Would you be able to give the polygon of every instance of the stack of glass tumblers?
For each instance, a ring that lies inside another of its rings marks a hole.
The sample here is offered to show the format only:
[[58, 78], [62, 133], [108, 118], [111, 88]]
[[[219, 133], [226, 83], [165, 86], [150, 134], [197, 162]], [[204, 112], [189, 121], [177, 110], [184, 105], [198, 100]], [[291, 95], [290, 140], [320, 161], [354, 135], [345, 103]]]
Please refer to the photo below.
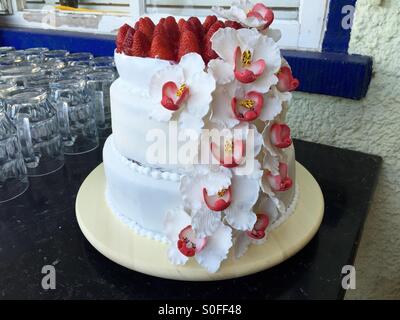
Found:
[[23, 193], [29, 186], [28, 177], [47, 175], [61, 168], [64, 163], [64, 155], [74, 155], [88, 152], [98, 147], [100, 138], [105, 139], [111, 132], [111, 119], [109, 91], [111, 83], [118, 77], [113, 57], [94, 57], [90, 52], [70, 53], [64, 50], [50, 50], [46, 48], [33, 48], [22, 50], [16, 50], [12, 47], [0, 47], [0, 203], [14, 198]]

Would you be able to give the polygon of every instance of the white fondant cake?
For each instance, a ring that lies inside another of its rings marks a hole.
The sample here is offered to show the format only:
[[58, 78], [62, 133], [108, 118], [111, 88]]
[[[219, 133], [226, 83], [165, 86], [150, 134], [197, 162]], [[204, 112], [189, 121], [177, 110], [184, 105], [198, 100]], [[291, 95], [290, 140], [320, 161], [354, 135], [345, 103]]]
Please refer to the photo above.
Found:
[[295, 155], [288, 126], [284, 123], [287, 106], [293, 90], [299, 85], [286, 61], [281, 57], [274, 32], [269, 27], [273, 20], [273, 12], [262, 4], [252, 4], [248, 1], [239, 1], [229, 10], [215, 8], [216, 12], [228, 20], [223, 22], [210, 15], [202, 25], [197, 18], [177, 22], [171, 17], [161, 19], [156, 27], [149, 18], [141, 18], [134, 28], [124, 25], [117, 36], [116, 64], [120, 77], [111, 87], [112, 134], [104, 146], [103, 155], [107, 184], [106, 196], [109, 208], [138, 234], [169, 243], [168, 256], [172, 263], [183, 264], [192, 256], [210, 272], [216, 272], [232, 246], [236, 247], [237, 256], [243, 255], [249, 244], [265, 241], [268, 231], [282, 223], [294, 210], [299, 192], [295, 182]]

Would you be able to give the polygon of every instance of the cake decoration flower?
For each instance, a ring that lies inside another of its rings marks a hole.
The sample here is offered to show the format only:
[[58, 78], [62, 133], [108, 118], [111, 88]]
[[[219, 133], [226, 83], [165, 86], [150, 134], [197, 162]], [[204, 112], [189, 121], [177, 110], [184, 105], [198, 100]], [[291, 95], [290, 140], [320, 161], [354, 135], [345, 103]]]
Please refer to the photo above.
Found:
[[247, 251], [250, 244], [258, 245], [262, 244], [267, 240], [268, 234], [272, 228], [274, 222], [278, 219], [279, 215], [278, 209], [273, 201], [266, 195], [262, 195], [258, 205], [255, 210], [257, 219], [253, 226], [249, 230], [243, 231], [236, 231], [234, 238], [234, 245], [233, 250], [236, 258], [240, 258]]
[[194, 171], [189, 175], [185, 175], [181, 178], [180, 187], [184, 208], [191, 213], [192, 219], [192, 225], [198, 235], [205, 236], [210, 236], [218, 227], [222, 217], [222, 211], [229, 207], [232, 201], [231, 180], [232, 175], [231, 171], [223, 167], [217, 166], [197, 165], [193, 167]]
[[281, 113], [283, 103], [291, 98], [291, 93], [281, 93], [273, 86], [269, 92], [265, 94], [255, 91], [246, 91], [246, 87], [234, 81], [229, 84], [219, 87], [214, 93], [213, 97], [213, 102], [211, 103], [212, 113], [210, 121], [225, 127], [231, 128], [238, 124], [240, 121], [251, 122], [257, 120], [268, 121], [272, 120]]
[[218, 270], [222, 261], [226, 259], [229, 251], [232, 245], [232, 231], [230, 227], [225, 225], [220, 221], [214, 233], [210, 236], [202, 237], [197, 234], [191, 225], [191, 219], [187, 212], [182, 208], [178, 208], [167, 212], [164, 223], [165, 227], [165, 233], [170, 242], [168, 253], [168, 258], [173, 264], [182, 265], [186, 263], [192, 256], [202, 267], [206, 268], [208, 272], [214, 273]]
[[179, 64], [169, 66], [157, 72], [151, 79], [149, 93], [153, 102], [150, 107], [150, 117], [158, 121], [166, 122], [172, 119], [178, 120], [180, 128], [185, 129], [194, 129], [199, 133], [204, 124], [202, 119], [209, 111], [209, 107], [212, 100], [212, 93], [215, 89], [215, 82], [214, 77], [204, 71], [205, 67], [204, 61], [198, 53], [190, 53], [183, 56]]
[[254, 6], [251, 1], [247, 0], [241, 0], [237, 1], [234, 1], [232, 5], [229, 9], [225, 9], [221, 7], [213, 7], [212, 10], [220, 16], [229, 20], [235, 21], [245, 26], [250, 28], [265, 29], [269, 27], [272, 23], [274, 19], [274, 15], [273, 11], [262, 3], [256, 3]]
[[232, 201], [229, 207], [224, 210], [225, 218], [228, 223], [235, 229], [240, 230], [247, 230], [252, 228], [257, 219], [255, 214], [252, 209], [256, 202], [259, 196], [260, 185], [260, 181], [259, 179], [247, 176], [238, 176], [234, 175], [232, 179]]
[[247, 91], [256, 91], [262, 93], [268, 92], [271, 86], [279, 82], [276, 73], [280, 70], [281, 64], [281, 58], [279, 49], [275, 42], [270, 38], [261, 34], [255, 29], [241, 29], [237, 30], [230, 28], [219, 29], [212, 37], [211, 40], [213, 49], [221, 59], [215, 59], [209, 66], [210, 71], [216, 79], [218, 83], [226, 81], [228, 69], [230, 74], [240, 82], [248, 85]]
[[220, 128], [217, 124], [215, 127], [223, 131], [221, 131], [223, 139], [220, 141], [216, 141], [212, 140], [210, 144], [211, 152], [214, 159], [216, 161], [222, 166], [226, 168], [231, 168], [235, 174], [249, 174], [254, 169], [254, 160], [260, 152], [263, 143], [261, 134], [257, 130], [255, 126], [246, 122], [242, 122], [232, 128]]
[[276, 86], [277, 88], [280, 92], [289, 92], [293, 91], [297, 89], [300, 83], [298, 79], [294, 78], [290, 67], [288, 66], [282, 66], [278, 73], [277, 72], [278, 82]]

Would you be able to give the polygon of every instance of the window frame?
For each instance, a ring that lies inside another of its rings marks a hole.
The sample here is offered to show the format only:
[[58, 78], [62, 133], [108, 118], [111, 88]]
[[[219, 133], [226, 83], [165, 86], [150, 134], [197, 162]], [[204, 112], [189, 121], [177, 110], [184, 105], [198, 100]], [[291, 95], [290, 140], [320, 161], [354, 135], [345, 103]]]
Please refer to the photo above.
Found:
[[[82, 32], [92, 32], [98, 34], [114, 34], [122, 24], [135, 21], [144, 15], [150, 16], [154, 21], [158, 21], [162, 17], [168, 14], [146, 14], [145, 0], [130, 0], [130, 13], [101, 13], [66, 11], [64, 12], [44, 11], [40, 9], [24, 9], [24, 0], [11, 0], [14, 14], [2, 17], [2, 25], [6, 25], [16, 27], [38, 28]], [[276, 20], [273, 25], [273, 28], [282, 30], [282, 37], [280, 44], [282, 49], [306, 50], [311, 51], [321, 51], [326, 25], [327, 18], [329, 13], [329, 0], [314, 0], [312, 6], [306, 4], [310, 4], [310, 0], [300, 0], [299, 15], [298, 20]], [[62, 25], [58, 26], [54, 21], [65, 21]], [[188, 16], [180, 16], [185, 18]]]

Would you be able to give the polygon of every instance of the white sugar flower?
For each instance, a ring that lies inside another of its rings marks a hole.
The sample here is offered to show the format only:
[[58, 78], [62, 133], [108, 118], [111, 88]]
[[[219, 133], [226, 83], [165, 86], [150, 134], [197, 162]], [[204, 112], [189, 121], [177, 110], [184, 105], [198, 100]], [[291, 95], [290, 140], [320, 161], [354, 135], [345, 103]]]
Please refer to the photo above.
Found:
[[272, 120], [281, 113], [283, 102], [288, 101], [291, 95], [289, 92], [283, 93], [280, 92], [273, 86], [268, 93], [263, 93], [252, 90], [250, 91], [246, 91], [247, 87], [235, 80], [228, 84], [219, 86], [213, 95], [213, 100], [211, 104], [212, 111], [211, 122], [230, 128], [233, 127], [242, 121], [251, 122], [259, 119], [263, 121], [268, 121]]
[[158, 121], [168, 122], [171, 118], [178, 120], [181, 128], [193, 129], [200, 133], [201, 128], [204, 126], [203, 118], [209, 111], [209, 107], [212, 100], [212, 93], [215, 89], [215, 80], [212, 75], [205, 72], [205, 65], [201, 56], [196, 53], [190, 53], [183, 56], [179, 64], [169, 66], [157, 72], [151, 79], [149, 92], [152, 103], [150, 107], [150, 117]]
[[215, 128], [219, 128], [223, 139], [219, 141], [212, 140], [210, 145], [213, 158], [222, 166], [227, 168], [231, 168], [235, 175], [261, 176], [260, 165], [256, 158], [261, 151], [262, 143], [262, 137], [255, 125], [243, 122], [230, 129], [226, 128], [221, 129], [216, 124]]
[[185, 209], [191, 212], [193, 228], [199, 236], [208, 236], [214, 233], [221, 221], [221, 212], [230, 205], [232, 198], [232, 194], [230, 186], [232, 174], [230, 170], [219, 166], [215, 166], [197, 165], [189, 175], [185, 175], [181, 178], [180, 189]]
[[255, 210], [257, 213], [256, 217], [257, 217], [256, 221], [253, 226], [246, 231], [239, 231], [235, 232], [234, 243], [233, 251], [236, 258], [241, 258], [247, 250], [250, 244], [258, 245], [263, 244], [266, 240], [273, 224], [279, 217], [279, 213], [275, 204], [267, 195], [263, 195], [260, 200]]
[[211, 37], [212, 47], [221, 59], [216, 59], [209, 64], [209, 70], [213, 75], [219, 84], [226, 84], [229, 79], [236, 79], [245, 85], [246, 92], [253, 91], [264, 93], [268, 92], [271, 86], [277, 84], [278, 80], [276, 73], [280, 70], [281, 62], [280, 50], [274, 41], [270, 38], [261, 34], [255, 29], [241, 29], [237, 30], [230, 28], [221, 28]]
[[246, 0], [241, 0], [237, 1], [233, 1], [232, 5], [229, 9], [225, 9], [221, 7], [213, 7], [212, 10], [220, 16], [229, 20], [235, 21], [247, 27], [260, 29], [260, 30], [268, 28], [274, 19], [274, 14], [272, 10], [261, 3], [254, 4], [250, 1]]
[[164, 223], [165, 229], [165, 233], [170, 242], [170, 246], [168, 250], [168, 258], [173, 264], [182, 265], [186, 263], [190, 257], [194, 257], [198, 263], [212, 273], [216, 272], [219, 268], [222, 261], [227, 258], [228, 252], [232, 245], [232, 229], [220, 222], [214, 233], [210, 236], [204, 237], [200, 237], [191, 226], [191, 220], [189, 215], [185, 212], [183, 207], [167, 212]]

